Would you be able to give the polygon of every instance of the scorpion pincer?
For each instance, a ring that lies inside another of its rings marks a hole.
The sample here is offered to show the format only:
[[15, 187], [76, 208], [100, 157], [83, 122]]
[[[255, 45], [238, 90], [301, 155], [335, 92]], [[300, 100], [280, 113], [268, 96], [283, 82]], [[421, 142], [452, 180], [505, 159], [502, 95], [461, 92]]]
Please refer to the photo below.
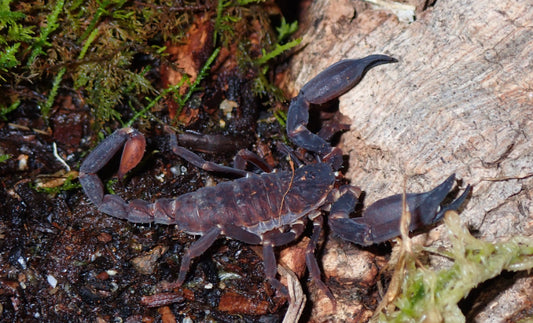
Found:
[[[224, 236], [242, 241], [249, 244], [262, 245], [265, 276], [277, 290], [285, 291], [284, 287], [276, 277], [276, 262], [274, 247], [285, 245], [299, 238], [309, 220], [313, 223], [312, 235], [305, 252], [306, 264], [312, 280], [334, 301], [332, 294], [323, 282], [314, 252], [323, 224], [323, 214], [329, 209], [328, 224], [331, 230], [343, 239], [364, 246], [380, 243], [400, 235], [400, 221], [404, 196], [400, 194], [381, 199], [367, 208], [360, 217], [350, 217], [359, 198], [360, 188], [350, 185], [336, 187], [334, 172], [340, 168], [342, 154], [339, 148], [332, 148], [326, 140], [307, 129], [310, 105], [324, 103], [343, 94], [355, 86], [369, 69], [378, 65], [396, 62], [394, 58], [383, 55], [372, 55], [364, 58], [343, 60], [329, 67], [309, 81], [292, 101], [287, 114], [287, 132], [293, 143], [317, 155], [319, 162], [302, 166], [292, 171], [266, 172], [261, 174], [245, 171], [243, 165], [250, 162], [267, 171], [271, 170], [259, 157], [249, 151], [243, 150], [236, 158], [235, 167], [219, 165], [205, 160], [196, 154], [178, 145], [175, 134], [170, 134], [170, 143], [174, 153], [194, 165], [208, 171], [228, 173], [242, 177], [235, 180], [221, 183], [214, 187], [207, 187], [173, 198], [159, 199], [152, 203], [141, 200], [124, 201], [120, 196], [105, 194], [102, 182], [97, 174], [123, 146], [124, 147], [118, 173], [119, 178], [136, 166], [145, 151], [145, 138], [136, 130], [128, 127], [118, 130], [108, 137], [93, 150], [80, 167], [80, 181], [86, 194], [99, 211], [115, 217], [133, 222], [171, 224], [187, 233], [202, 236], [191, 245], [182, 258], [176, 286], [180, 286], [185, 280], [192, 259], [202, 254], [220, 237]], [[446, 205], [442, 204], [455, 183], [455, 176], [451, 175], [439, 185], [428, 192], [404, 195], [412, 218], [409, 230], [414, 231], [440, 221], [446, 211], [458, 209], [471, 190], [469, 185], [457, 199]]]

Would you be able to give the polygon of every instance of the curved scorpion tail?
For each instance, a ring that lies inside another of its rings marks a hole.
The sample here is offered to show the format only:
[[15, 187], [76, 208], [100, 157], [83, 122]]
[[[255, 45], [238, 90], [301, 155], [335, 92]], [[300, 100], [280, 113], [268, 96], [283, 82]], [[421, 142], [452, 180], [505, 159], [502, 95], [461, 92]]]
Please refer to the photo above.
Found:
[[146, 144], [143, 135], [133, 128], [123, 128], [116, 131], [99, 144], [89, 155], [83, 162], [80, 168], [79, 177], [80, 182], [85, 193], [93, 203], [97, 206], [99, 210], [107, 214], [120, 218], [127, 218], [127, 203], [120, 197], [108, 194], [104, 196], [104, 188], [101, 180], [96, 173], [103, 168], [123, 146], [123, 149], [120, 166], [118, 173], [119, 178], [122, 178], [126, 173], [137, 165], [142, 158]]

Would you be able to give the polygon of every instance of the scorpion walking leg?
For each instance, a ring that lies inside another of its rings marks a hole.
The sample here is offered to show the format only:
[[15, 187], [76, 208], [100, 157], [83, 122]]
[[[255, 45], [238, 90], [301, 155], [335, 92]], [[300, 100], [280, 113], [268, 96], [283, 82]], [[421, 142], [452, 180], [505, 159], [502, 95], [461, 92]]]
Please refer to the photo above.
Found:
[[263, 239], [270, 242], [274, 246], [280, 246], [285, 245], [297, 239], [302, 233], [305, 227], [305, 223], [303, 221], [299, 221], [291, 224], [291, 229], [286, 232], [281, 232], [276, 229], [263, 234]]
[[286, 232], [281, 232], [276, 229], [263, 234], [263, 252], [265, 276], [271, 283], [274, 288], [286, 295], [288, 295], [286, 288], [282, 285], [280, 281], [276, 279], [277, 267], [276, 257], [275, 256], [273, 247], [276, 246], [284, 245], [293, 241], [301, 235], [305, 227], [305, 222], [301, 222], [293, 223], [290, 230]]
[[257, 245], [261, 243], [261, 237], [255, 234], [241, 228], [241, 227], [231, 224], [226, 224], [224, 225], [223, 234], [228, 237], [244, 242], [248, 244]]
[[238, 169], [222, 165], [207, 161], [198, 155], [191, 151], [185, 148], [178, 145], [177, 138], [175, 133], [170, 133], [170, 142], [171, 148], [174, 153], [187, 161], [195, 166], [208, 171], [219, 172], [231, 174], [243, 177], [249, 173], [245, 171], [240, 169]]
[[[177, 135], [178, 141], [183, 146], [192, 150], [212, 154], [224, 152], [235, 152], [245, 144], [241, 138], [232, 136], [228, 136], [220, 134], [201, 134], [193, 132], [185, 132]], [[166, 130], [170, 133], [171, 131], [169, 126]]]
[[334, 307], [336, 307], [336, 301], [333, 295], [329, 289], [321, 279], [321, 273], [314, 253], [316, 248], [317, 243], [319, 239], [321, 230], [323, 225], [323, 221], [322, 216], [317, 216], [313, 221], [313, 233], [307, 246], [305, 253], [306, 265], [312, 280], [327, 296], [332, 302]]
[[284, 285], [276, 278], [277, 268], [277, 264], [273, 246], [269, 241], [263, 241], [263, 259], [264, 263], [265, 275], [275, 289], [283, 294], [288, 295], [288, 292]]
[[246, 149], [240, 149], [237, 153], [234, 159], [234, 168], [245, 170], [247, 162], [252, 164], [263, 171], [268, 173], [272, 172], [272, 167], [266, 163], [267, 162], [253, 152]]
[[248, 150], [244, 149], [239, 150], [234, 160], [234, 167], [230, 167], [207, 161], [195, 153], [185, 147], [179, 146], [176, 134], [172, 132], [170, 128], [166, 128], [166, 130], [170, 135], [170, 146], [174, 153], [197, 167], [198, 167], [207, 171], [211, 171], [227, 173], [239, 176], [246, 176], [247, 172], [245, 171], [246, 163], [249, 162], [266, 172], [271, 172], [272, 168], [267, 163], [254, 153]]
[[199, 256], [205, 252], [215, 241], [220, 235], [222, 231], [217, 226], [209, 231], [199, 239], [193, 243], [191, 245], [185, 253], [181, 262], [178, 278], [176, 282], [178, 286], [181, 286], [185, 280], [187, 274], [190, 266], [191, 259]]

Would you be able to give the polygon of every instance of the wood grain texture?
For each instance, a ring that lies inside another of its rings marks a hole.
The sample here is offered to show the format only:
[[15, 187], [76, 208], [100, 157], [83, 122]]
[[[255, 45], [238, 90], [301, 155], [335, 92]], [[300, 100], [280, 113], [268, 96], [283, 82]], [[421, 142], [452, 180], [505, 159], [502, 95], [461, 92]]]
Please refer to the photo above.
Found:
[[[474, 186], [474, 191], [461, 216], [465, 223], [479, 231], [483, 239], [496, 240], [519, 234], [533, 235], [533, 5], [532, 1], [490, 0], [467, 2], [457, 0], [437, 1], [434, 7], [419, 13], [415, 22], [410, 24], [401, 23], [385, 10], [374, 10], [359, 2], [333, 0], [313, 2], [306, 17], [303, 37], [306, 47], [293, 58], [291, 77], [294, 81], [294, 93], [306, 82], [324, 68], [343, 58], [356, 58], [379, 53], [391, 55], [399, 60], [397, 64], [380, 66], [368, 72], [361, 84], [340, 99], [340, 110], [353, 120], [351, 130], [343, 136], [342, 149], [350, 158], [349, 178], [367, 192], [366, 205], [380, 198], [403, 191], [405, 177], [407, 191], [418, 192], [428, 190], [452, 173]], [[498, 322], [510, 317], [522, 309], [533, 296], [533, 290], [524, 290], [522, 286], [531, 285], [532, 278], [526, 275], [491, 301], [475, 318], [481, 322]], [[323, 262], [335, 261], [331, 259], [327, 247]], [[339, 314], [338, 319], [351, 320], [349, 314]]]

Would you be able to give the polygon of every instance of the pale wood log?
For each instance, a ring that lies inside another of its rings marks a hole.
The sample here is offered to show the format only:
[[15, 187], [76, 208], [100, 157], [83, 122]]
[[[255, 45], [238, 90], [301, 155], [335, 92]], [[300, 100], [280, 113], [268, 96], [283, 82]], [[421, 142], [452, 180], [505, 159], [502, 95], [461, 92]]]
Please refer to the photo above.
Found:
[[[340, 110], [352, 120], [351, 130], [343, 136], [342, 149], [350, 158], [349, 179], [368, 193], [366, 204], [388, 195], [403, 192], [405, 177], [407, 191], [423, 191], [431, 188], [452, 173], [474, 186], [473, 194], [460, 216], [464, 222], [479, 231], [482, 239], [497, 240], [519, 234], [533, 235], [533, 102], [533, 1], [491, 0], [472, 1], [440, 0], [424, 12], [418, 3], [416, 21], [410, 24], [399, 22], [396, 17], [385, 10], [375, 10], [360, 1], [331, 0], [313, 2], [304, 19], [303, 39], [306, 46], [292, 60], [293, 95], [307, 81], [327, 66], [343, 58], [355, 58], [377, 53], [387, 54], [397, 58], [400, 63], [380, 66], [371, 70], [359, 85], [340, 99]], [[533, 296], [531, 277], [524, 278], [492, 300], [476, 318], [480, 322], [499, 322], [518, 312]], [[363, 261], [349, 260], [367, 252], [329, 238], [323, 260], [327, 275], [336, 275], [344, 270], [358, 271], [357, 266], [373, 267]], [[317, 321], [333, 318], [340, 320], [355, 321], [368, 318], [368, 313], [361, 309], [354, 294], [351, 300], [340, 300], [337, 313], [313, 311]], [[328, 263], [338, 256], [342, 253], [347, 267], [332, 273]], [[349, 291], [344, 288], [341, 298]]]

